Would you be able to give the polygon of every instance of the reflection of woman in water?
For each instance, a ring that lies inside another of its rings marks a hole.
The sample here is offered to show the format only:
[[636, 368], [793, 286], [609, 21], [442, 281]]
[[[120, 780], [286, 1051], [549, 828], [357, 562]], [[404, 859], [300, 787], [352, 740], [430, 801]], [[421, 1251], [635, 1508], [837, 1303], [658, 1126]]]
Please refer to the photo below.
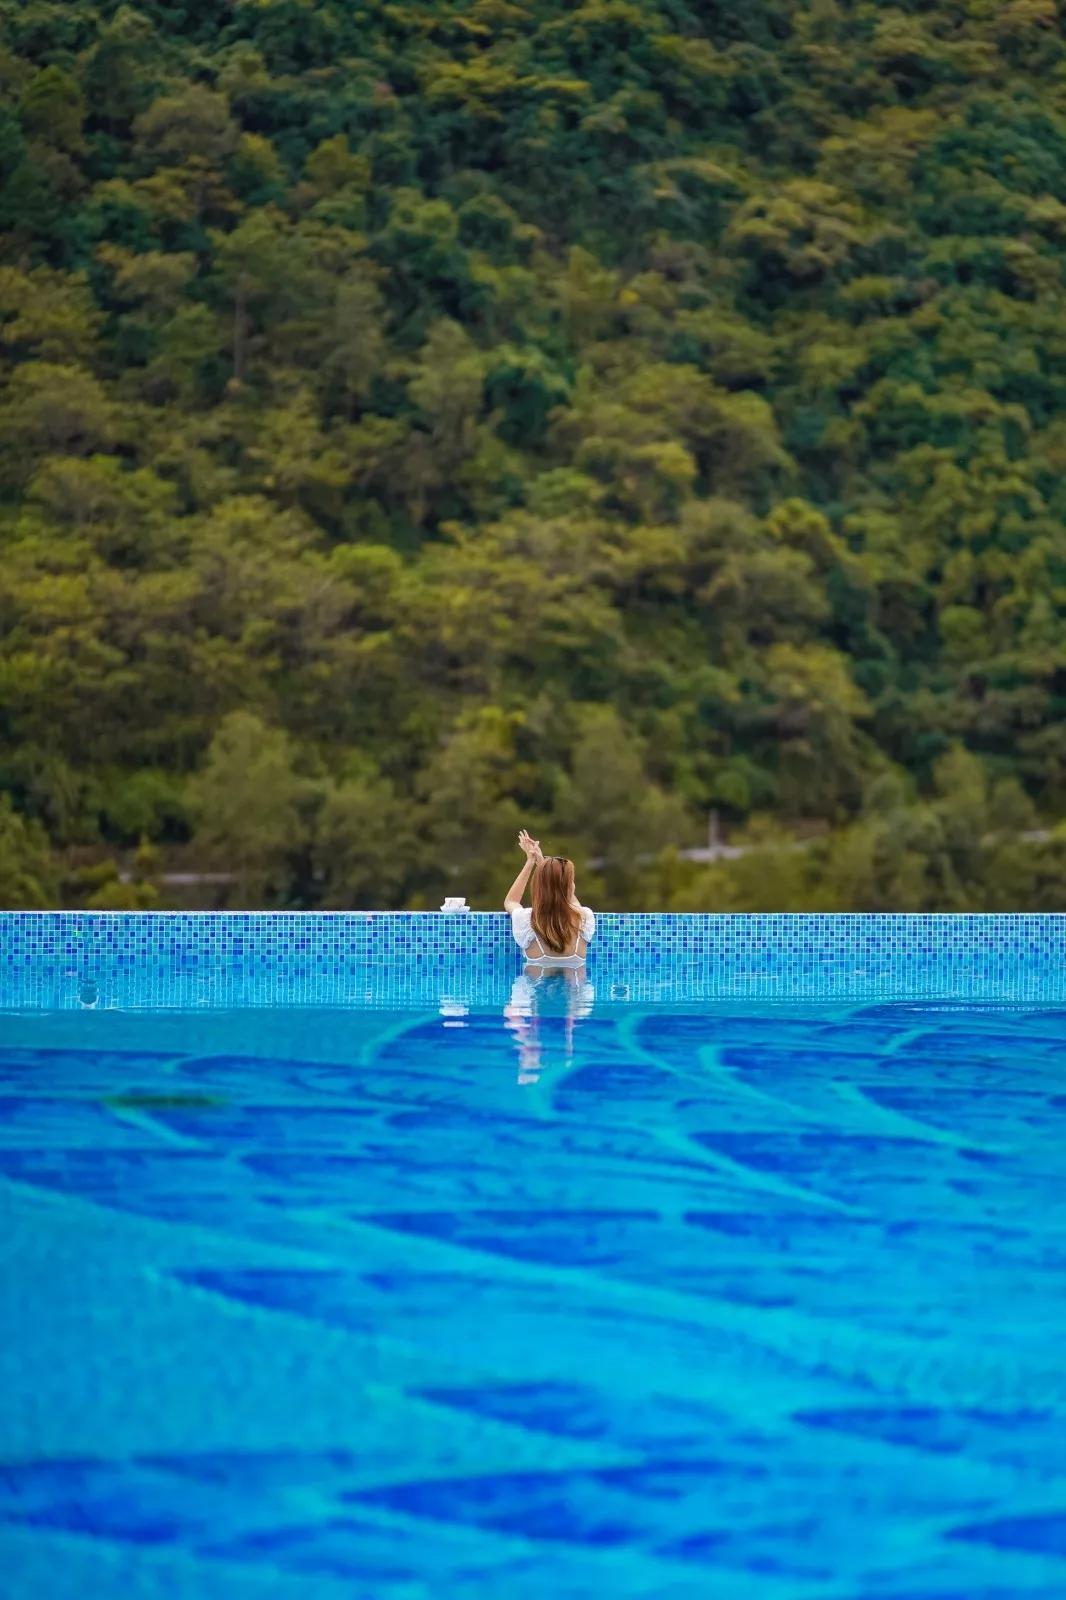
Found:
[[515, 1042], [519, 1060], [518, 1083], [536, 1084], [543, 1069], [559, 1062], [568, 1063], [573, 1056], [575, 1024], [591, 1014], [595, 998], [594, 986], [587, 979], [585, 965], [549, 966], [539, 962], [530, 964], [515, 978], [509, 1001], [504, 1008], [504, 1021]]
[[[527, 860], [504, 899], [504, 909], [510, 913], [514, 938], [530, 963], [540, 966], [583, 966], [588, 945], [595, 935], [596, 919], [593, 910], [581, 905], [576, 893], [573, 863], [566, 857], [544, 857], [539, 844], [523, 829], [519, 835], [519, 844]], [[522, 901], [526, 887], [532, 877], [531, 909], [524, 907]]]

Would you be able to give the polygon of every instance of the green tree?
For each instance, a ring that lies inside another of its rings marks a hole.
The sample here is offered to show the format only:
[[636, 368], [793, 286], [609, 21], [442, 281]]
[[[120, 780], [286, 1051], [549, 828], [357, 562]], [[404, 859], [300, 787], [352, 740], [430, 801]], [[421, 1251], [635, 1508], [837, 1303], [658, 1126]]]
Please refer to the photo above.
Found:
[[321, 903], [327, 907], [387, 908], [403, 901], [411, 873], [411, 860], [416, 848], [410, 804], [403, 801], [392, 784], [371, 772], [347, 777], [326, 789], [316, 818], [313, 849], [314, 874], [321, 887]]
[[[1053, 2], [813, 6], [466, 0], [455, 6], [347, 7], [325, 0], [218, 6], [0, 0], [0, 785], [28, 827], [44, 826], [64, 897], [131, 904], [163, 887], [125, 858], [142, 834], [183, 865], [222, 847], [187, 810], [243, 713], [280, 769], [284, 849], [266, 822], [238, 894], [280, 904], [434, 904], [448, 886], [496, 901], [521, 820], [575, 853], [602, 902], [929, 908], [1057, 904], [1066, 803], [1066, 169], [1065, 44]], [[745, 854], [701, 869], [684, 857], [712, 807]], [[641, 850], [612, 854], [636, 819]]]
[[39, 823], [21, 817], [12, 808], [9, 797], [3, 795], [0, 799], [0, 907], [6, 910], [43, 910], [58, 903], [58, 885], [56, 869], [44, 830]]
[[309, 785], [296, 771], [290, 741], [281, 730], [271, 728], [250, 712], [235, 711], [223, 720], [209, 746], [204, 766], [188, 784], [187, 804], [194, 823], [194, 845], [205, 861], [236, 876], [232, 904], [252, 906], [265, 900], [287, 900], [294, 881], [294, 861], [306, 847], [308, 834], [304, 811]]

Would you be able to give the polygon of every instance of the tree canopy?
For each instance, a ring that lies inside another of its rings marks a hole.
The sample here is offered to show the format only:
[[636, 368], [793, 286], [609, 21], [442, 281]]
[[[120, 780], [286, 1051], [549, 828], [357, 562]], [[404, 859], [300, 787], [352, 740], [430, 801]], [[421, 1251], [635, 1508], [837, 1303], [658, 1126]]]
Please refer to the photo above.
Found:
[[[1059, 905], [1066, 882], [1066, 348], [1066, 44], [1057, 0], [752, 0], [741, 6], [683, 0], [166, 0], [0, 0], [0, 894], [7, 905], [173, 903], [164, 870], [220, 874], [229, 904], [427, 906], [452, 887], [486, 904], [508, 880], [520, 821], [578, 860], [584, 896], [614, 907], [1018, 908]], [[748, 854], [704, 870], [677, 853], [703, 840], [709, 810]]]

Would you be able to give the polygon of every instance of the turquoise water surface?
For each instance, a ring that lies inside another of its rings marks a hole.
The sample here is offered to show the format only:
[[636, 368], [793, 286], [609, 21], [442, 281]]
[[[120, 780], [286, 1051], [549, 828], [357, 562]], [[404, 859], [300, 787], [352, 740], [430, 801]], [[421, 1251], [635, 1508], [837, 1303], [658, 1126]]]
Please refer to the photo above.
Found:
[[102, 1010], [98, 985], [84, 987], [80, 1009], [9, 1012], [0, 1019], [0, 1458], [0, 1548], [8, 1595], [170, 1600], [629, 1597], [743, 1600], [1061, 1600], [1066, 1593], [1066, 1006], [911, 1003], [632, 1002], [609, 986], [532, 976], [491, 1006], [434, 994], [412, 1007]]

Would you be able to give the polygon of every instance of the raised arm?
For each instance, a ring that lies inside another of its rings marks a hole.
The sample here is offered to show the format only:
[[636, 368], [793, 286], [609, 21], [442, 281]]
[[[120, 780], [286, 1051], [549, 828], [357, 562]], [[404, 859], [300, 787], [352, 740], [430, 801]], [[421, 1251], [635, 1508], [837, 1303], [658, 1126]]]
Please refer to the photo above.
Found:
[[519, 834], [519, 844], [526, 857], [525, 863], [504, 898], [504, 909], [508, 912], [513, 912], [521, 907], [525, 890], [536, 865], [542, 858], [539, 841], [533, 840], [526, 830], [522, 829]]

